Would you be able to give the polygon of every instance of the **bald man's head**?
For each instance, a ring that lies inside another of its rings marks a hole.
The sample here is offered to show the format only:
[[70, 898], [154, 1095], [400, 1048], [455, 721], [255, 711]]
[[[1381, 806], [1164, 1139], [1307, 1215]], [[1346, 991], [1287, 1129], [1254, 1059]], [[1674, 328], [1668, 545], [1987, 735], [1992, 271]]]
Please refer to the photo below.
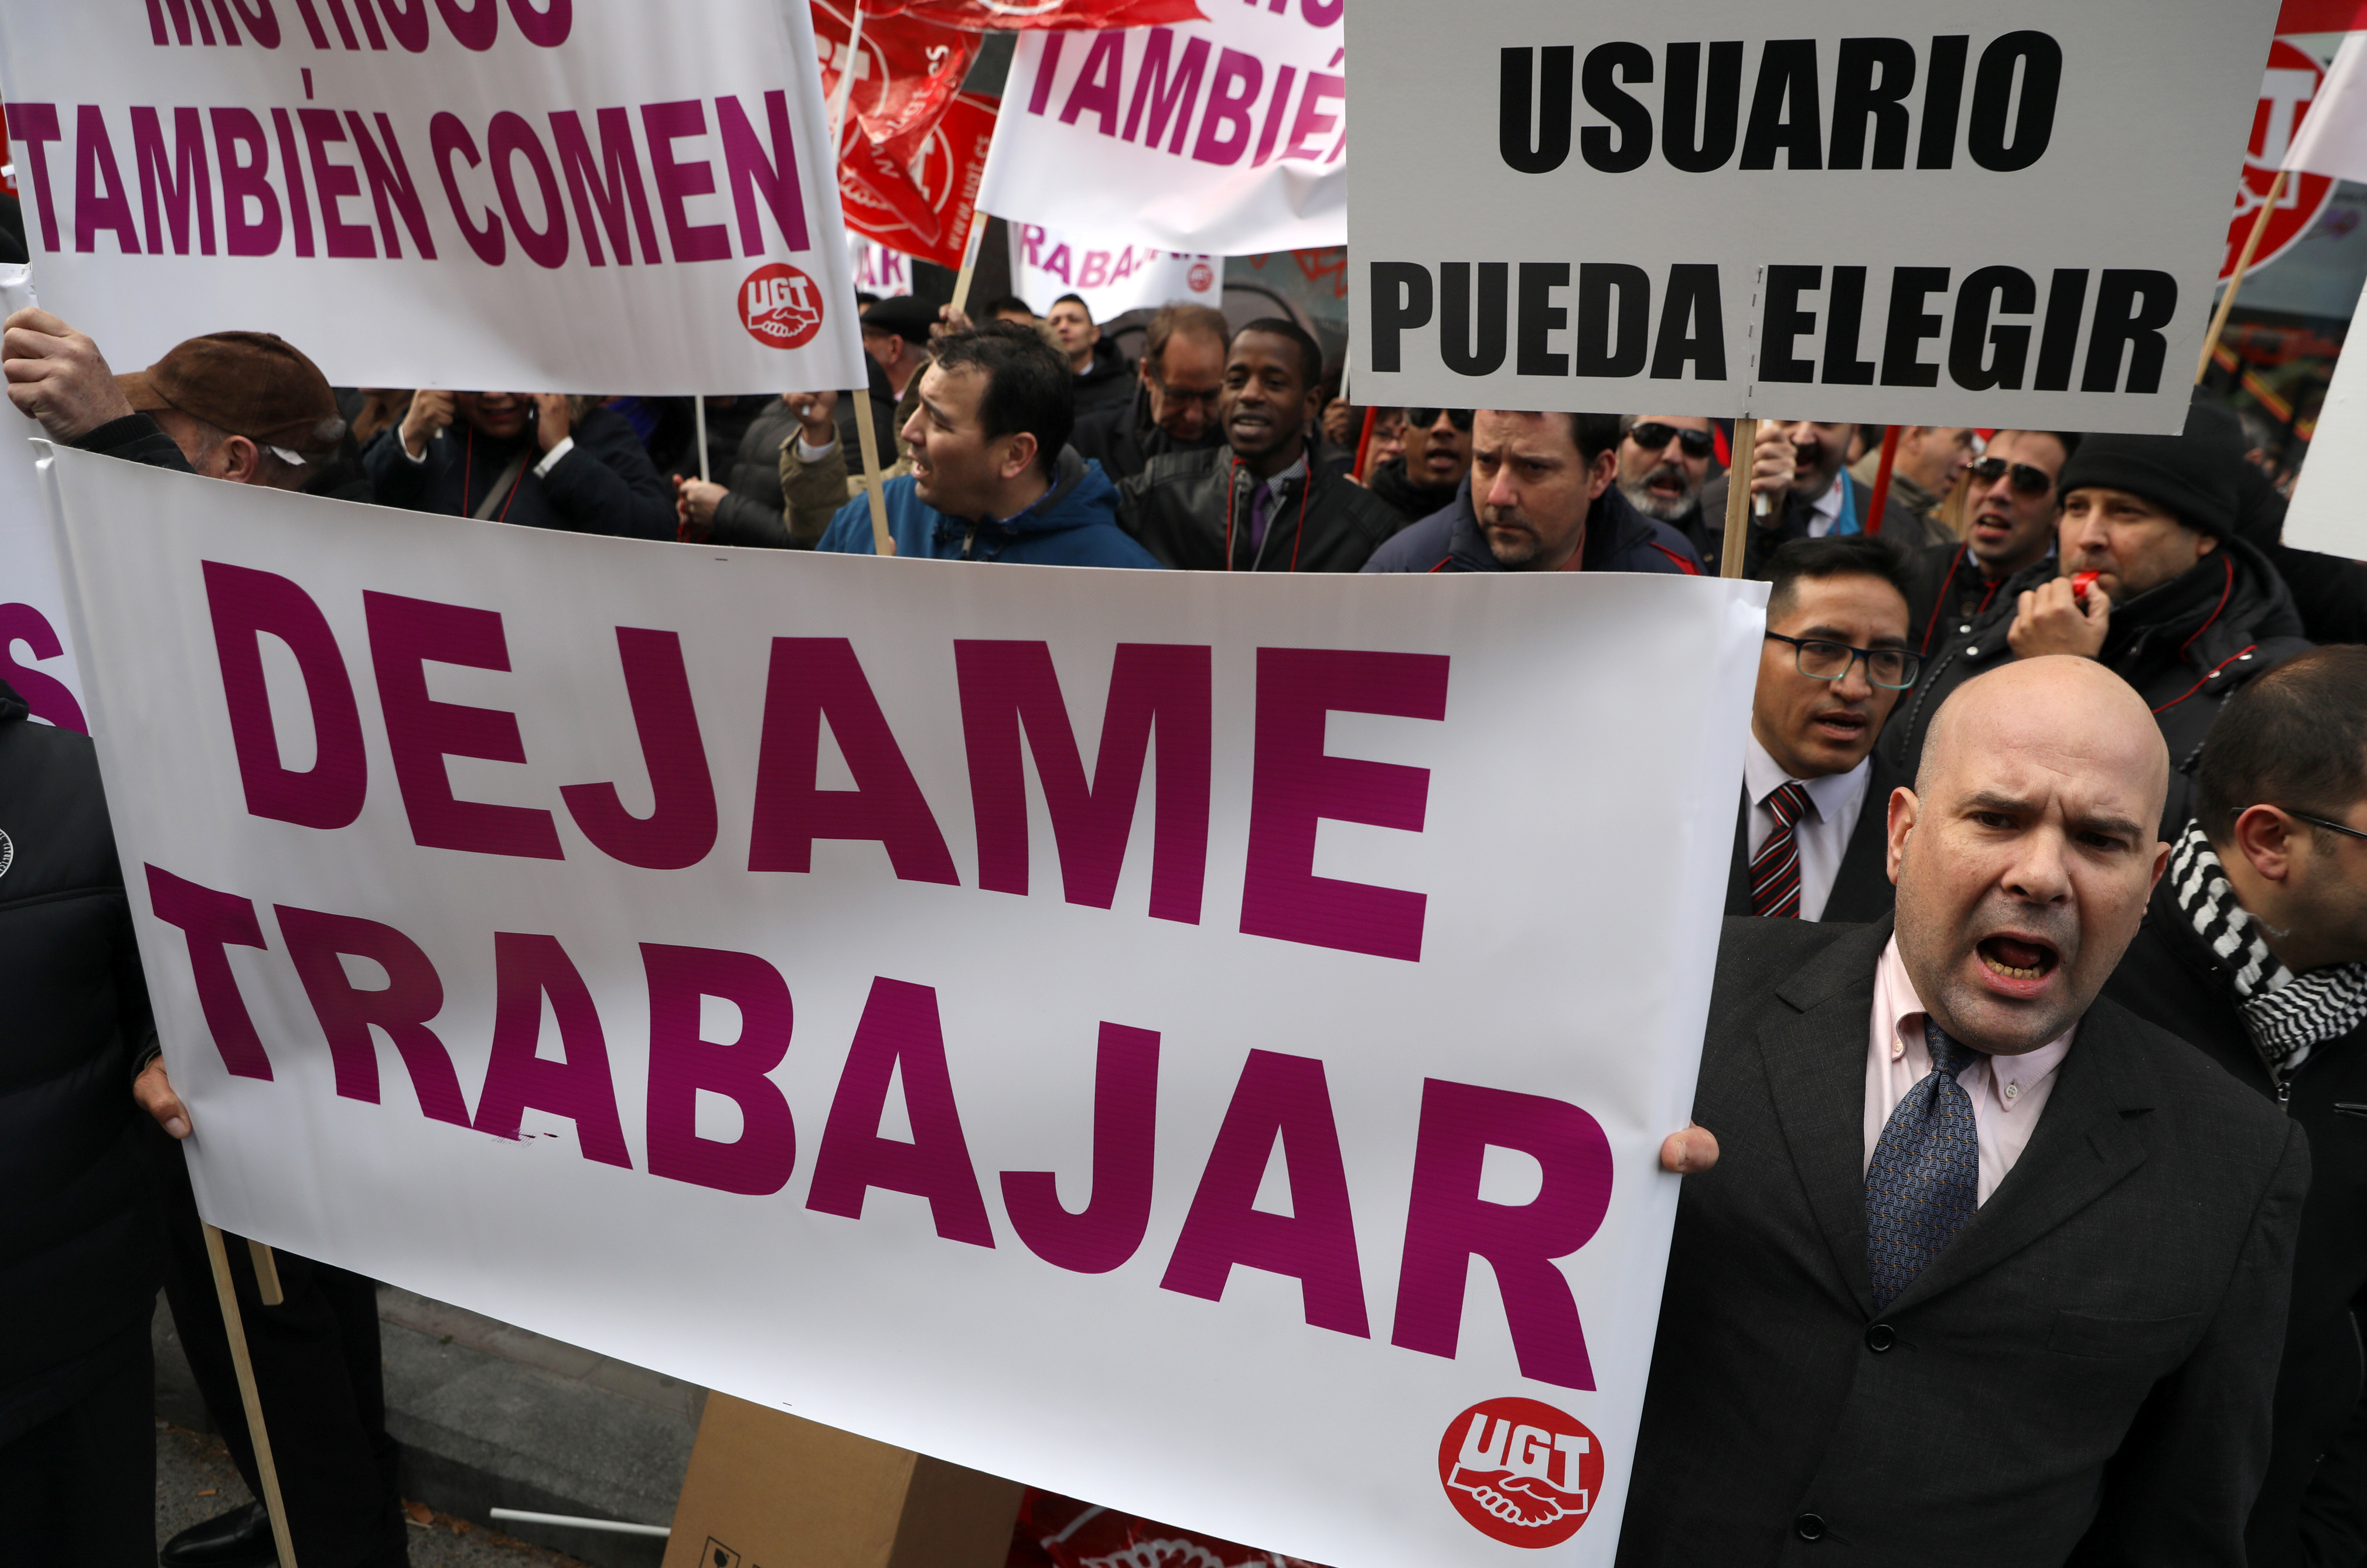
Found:
[[1991, 1055], [2027, 1052], [2058, 1036], [2086, 1010], [2133, 937], [2169, 850], [2157, 837], [2169, 772], [2165, 744], [2146, 705], [2124, 682], [2090, 660], [2049, 657], [2016, 661], [1957, 688], [1931, 723], [1914, 789], [1896, 792], [1889, 807], [1890, 872], [1897, 886], [1897, 941], [1920, 1001], [1950, 1034]]

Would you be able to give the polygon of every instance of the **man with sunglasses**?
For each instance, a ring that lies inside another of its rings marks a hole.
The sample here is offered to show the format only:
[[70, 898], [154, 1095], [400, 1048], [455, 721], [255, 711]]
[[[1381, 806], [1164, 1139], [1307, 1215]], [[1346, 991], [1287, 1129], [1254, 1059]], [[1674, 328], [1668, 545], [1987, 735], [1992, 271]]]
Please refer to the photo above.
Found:
[[1153, 457], [1172, 453], [1207, 451], [1224, 444], [1216, 414], [1223, 386], [1229, 328], [1222, 312], [1204, 305], [1169, 305], [1157, 311], [1149, 326], [1136, 389], [1129, 400], [1080, 413], [1071, 443], [1082, 457], [1098, 462], [1114, 483], [1140, 473]]
[[1390, 505], [1409, 524], [1450, 506], [1471, 464], [1471, 434], [1475, 411], [1464, 409], [1416, 408], [1407, 410], [1399, 436], [1400, 455], [1374, 467], [1366, 482], [1374, 494]]
[[1989, 607], [2003, 582], [2044, 561], [2054, 547], [2059, 507], [2056, 481], [2080, 439], [2075, 433], [2001, 429], [1991, 439], [1982, 458], [1971, 466], [1965, 507], [1965, 538], [1921, 547], [1914, 562], [1915, 591], [1909, 596], [1910, 618], [1919, 651], [1930, 655], [1949, 624], [1972, 621]]
[[2301, 1124], [2310, 1142], [2312, 1176], [2297, 1242], [2266, 1482], [2251, 1509], [2247, 1537], [2250, 1562], [2268, 1568], [2367, 1558], [2367, 1386], [2353, 1314], [2367, 1308], [2367, 648], [2343, 645], [2305, 652], [2247, 685], [2219, 711], [2196, 771], [2196, 816], [2175, 839], [2169, 868], [2105, 995], [2191, 1043]]
[[1673, 415], [1622, 416], [1617, 483], [1630, 503], [1643, 515], [1676, 528], [1706, 560], [1714, 539], [1703, 520], [1702, 496], [1709, 477], [1715, 445], [1712, 423], [1706, 417]]
[[1894, 890], [1887, 870], [1886, 807], [1892, 790], [1911, 779], [1874, 755], [1875, 740], [1901, 691], [1914, 683], [1920, 659], [1908, 647], [1905, 552], [1886, 539], [1861, 536], [1791, 542], [1772, 557], [1766, 636], [1754, 698], [1726, 910], [1730, 915], [1868, 922], [1891, 912]]

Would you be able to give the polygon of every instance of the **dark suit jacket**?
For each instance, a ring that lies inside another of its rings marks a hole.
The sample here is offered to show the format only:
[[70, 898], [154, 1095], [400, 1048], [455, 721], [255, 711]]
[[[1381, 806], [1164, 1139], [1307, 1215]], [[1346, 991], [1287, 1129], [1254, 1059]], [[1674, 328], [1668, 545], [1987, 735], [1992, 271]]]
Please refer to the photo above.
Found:
[[[1896, 787], [1911, 784], [1913, 780], [1877, 747], [1873, 756], [1864, 802], [1846, 848], [1819, 920], [1826, 922], [1865, 922], [1888, 916], [1894, 908], [1895, 890], [1887, 873], [1886, 803]], [[1750, 915], [1749, 840], [1750, 804], [1747, 788], [1740, 793], [1725, 912], [1729, 917]]]
[[1722, 1145], [1715, 1170], [1684, 1179], [1618, 1562], [1625, 1567], [1802, 1562], [1977, 1568], [2064, 1563], [2242, 1564], [2244, 1523], [2265, 1466], [2293, 1239], [2308, 1174], [2305, 1141], [2282, 1116], [2183, 1043], [2103, 1000], [2087, 1013], [2030, 1143], [2010, 1174], [1941, 1257], [1877, 1320], [1871, 1303], [1863, 1202], [1863, 1082], [1874, 968], [1891, 926], [1729, 919], [1722, 944], [1694, 1113]]

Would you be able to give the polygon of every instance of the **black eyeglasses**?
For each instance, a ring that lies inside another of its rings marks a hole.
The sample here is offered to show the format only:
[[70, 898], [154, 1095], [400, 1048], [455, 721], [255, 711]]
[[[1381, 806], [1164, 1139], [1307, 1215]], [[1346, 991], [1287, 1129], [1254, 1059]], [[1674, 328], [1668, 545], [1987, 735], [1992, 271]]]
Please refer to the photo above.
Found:
[[2055, 487], [2055, 479], [2044, 471], [2031, 465], [2019, 463], [2009, 464], [2003, 457], [1986, 457], [1969, 466], [1971, 474], [1981, 482], [1992, 483], [2010, 473], [2012, 489], [2018, 493], [2033, 497], [2045, 494]]
[[1474, 411], [1470, 409], [1409, 409], [1406, 417], [1409, 428], [1427, 429], [1434, 424], [1443, 412], [1456, 430], [1467, 433], [1473, 428]]
[[1709, 457], [1715, 448], [1713, 439], [1709, 432], [1673, 426], [1657, 421], [1636, 423], [1627, 434], [1640, 448], [1649, 451], [1663, 451], [1673, 438], [1686, 457], [1699, 460]]
[[2367, 831], [2315, 815], [2280, 807], [2288, 815], [2314, 826], [2351, 837], [2367, 840]]
[[1920, 672], [1920, 656], [1900, 649], [1859, 649], [1828, 639], [1795, 637], [1768, 631], [1764, 637], [1794, 646], [1796, 666], [1802, 676], [1832, 682], [1841, 680], [1859, 659], [1865, 660], [1869, 682], [1878, 687], [1900, 691], [1912, 685]]
[[1162, 398], [1184, 406], [1201, 405], [1213, 410], [1218, 405], [1222, 388], [1201, 390], [1172, 388], [1157, 371], [1150, 372], [1150, 381]]

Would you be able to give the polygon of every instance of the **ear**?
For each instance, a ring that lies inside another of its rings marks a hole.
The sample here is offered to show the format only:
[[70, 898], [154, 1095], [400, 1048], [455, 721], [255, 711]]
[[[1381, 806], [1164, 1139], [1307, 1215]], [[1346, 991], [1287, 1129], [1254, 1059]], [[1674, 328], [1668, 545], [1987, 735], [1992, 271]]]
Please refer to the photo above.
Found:
[[1036, 464], [1040, 448], [1036, 436], [1032, 432], [1021, 431], [1004, 438], [1007, 445], [999, 467], [1000, 477], [1006, 481], [1017, 479]]
[[1905, 845], [1920, 817], [1920, 801], [1912, 789], [1902, 786], [1894, 790], [1888, 804], [1887, 823], [1887, 874], [1894, 886], [1897, 883]]
[[2198, 560], [2212, 554], [2218, 548], [2220, 541], [2215, 536], [2197, 530], [2198, 539], [2196, 548]]
[[2291, 874], [2292, 862], [2302, 850], [2303, 830], [2280, 809], [2265, 805], [2252, 805], [2238, 815], [2234, 823], [2234, 840], [2227, 852], [2246, 859], [2259, 874], [2271, 882], [2283, 883]]
[[1598, 452], [1587, 467], [1587, 496], [1591, 502], [1603, 495], [1615, 478], [1617, 466], [1617, 453], [1615, 447]]
[[241, 435], [229, 435], [217, 447], [217, 461], [222, 466], [218, 477], [233, 483], [255, 484], [261, 464], [261, 452], [255, 441]]

